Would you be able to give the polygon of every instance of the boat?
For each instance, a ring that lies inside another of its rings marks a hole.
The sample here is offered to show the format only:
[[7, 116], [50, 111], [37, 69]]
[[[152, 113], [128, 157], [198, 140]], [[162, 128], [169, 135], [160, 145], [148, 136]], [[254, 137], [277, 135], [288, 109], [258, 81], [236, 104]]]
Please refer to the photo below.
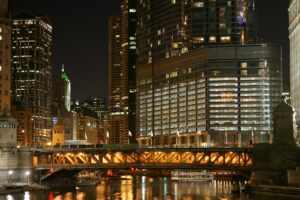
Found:
[[213, 173], [205, 171], [201, 171], [183, 170], [177, 170], [171, 172], [171, 179], [172, 181], [187, 182], [204, 181], [212, 181], [214, 180], [214, 176]]

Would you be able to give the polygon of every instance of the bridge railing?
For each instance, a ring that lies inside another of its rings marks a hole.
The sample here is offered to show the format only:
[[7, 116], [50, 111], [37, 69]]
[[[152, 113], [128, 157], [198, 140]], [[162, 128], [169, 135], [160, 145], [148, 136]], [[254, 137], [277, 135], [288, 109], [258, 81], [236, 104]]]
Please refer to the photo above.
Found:
[[233, 146], [213, 145], [201, 146], [201, 147], [194, 145], [188, 145], [190, 146], [184, 145], [157, 145], [149, 146], [134, 144], [68, 144], [66, 145], [58, 145], [52, 146], [42, 145], [36, 146], [32, 149], [39, 150], [52, 150], [56, 151], [61, 150], [85, 149], [124, 149], [122, 150], [131, 149], [155, 149], [159, 148], [174, 149], [189, 149], [193, 148], [206, 149], [228, 149], [232, 148], [239, 149], [250, 149], [253, 147], [251, 146], [245, 146], [241, 147]]

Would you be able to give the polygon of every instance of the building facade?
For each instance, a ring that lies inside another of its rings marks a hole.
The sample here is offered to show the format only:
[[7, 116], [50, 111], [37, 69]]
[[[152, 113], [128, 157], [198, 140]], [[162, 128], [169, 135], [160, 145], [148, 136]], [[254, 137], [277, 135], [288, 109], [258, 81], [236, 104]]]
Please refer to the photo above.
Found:
[[11, 112], [13, 117], [16, 118], [17, 122], [17, 144], [21, 146], [29, 146], [29, 145], [33, 144], [33, 129], [32, 111], [30, 108], [26, 107], [16, 106], [12, 106], [12, 112]]
[[10, 15], [8, 7], [8, 1], [6, 0], [1, 0], [0, 3], [0, 84], [1, 82], [0, 91], [0, 115], [3, 115], [5, 113], [9, 113], [11, 109], [11, 54], [11, 22]]
[[64, 68], [63, 64], [62, 67], [61, 73], [59, 73], [57, 78], [56, 79], [54, 87], [54, 93], [52, 103], [52, 128], [56, 125], [60, 125], [64, 127], [64, 137], [67, 141], [72, 139], [72, 125], [71, 102], [71, 82], [69, 78], [67, 73]]
[[263, 43], [259, 45], [256, 27], [256, 9], [255, 0], [188, 0], [154, 1], [139, 0], [137, 7], [137, 123], [141, 143], [165, 145], [201, 145], [202, 143], [225, 146], [248, 145], [259, 142], [269, 142], [272, 131], [272, 109], [279, 103], [282, 89], [281, 47]]
[[140, 0], [137, 6], [137, 63], [140, 64], [152, 63], [158, 60], [180, 55], [196, 48], [200, 48], [204, 45], [231, 44], [253, 43], [257, 41], [255, 15], [255, 0], [202, 0], [172, 0], [168, 1], [154, 0], [149, 1], [145, 0]]
[[[103, 143], [103, 142], [99, 140], [104, 137], [100, 137], [99, 123], [100, 121], [98, 117], [97, 113], [81, 105], [77, 102], [76, 104], [72, 106], [72, 111], [75, 112], [73, 116], [75, 121], [72, 122], [73, 126], [73, 130], [74, 130], [74, 126], [75, 124], [77, 133], [75, 141], [76, 140], [85, 140], [89, 143], [96, 144]], [[76, 112], [76, 117], [74, 117], [74, 116]]]
[[81, 105], [93, 111], [97, 114], [99, 121], [99, 126], [98, 143], [108, 143], [109, 137], [109, 126], [108, 117], [109, 119], [106, 102], [106, 98], [104, 97], [96, 97], [98, 98], [89, 99], [85, 100]]
[[297, 0], [292, 0], [290, 1], [289, 12], [289, 28], [290, 50], [290, 89], [291, 103], [294, 108], [295, 108], [296, 112], [297, 113], [296, 118], [299, 123], [300, 119], [300, 94], [299, 90], [300, 84], [300, 78], [299, 80], [300, 74], [300, 27], [300, 2]]
[[30, 108], [32, 113], [33, 127], [32, 142], [35, 144], [46, 143], [51, 141], [51, 131], [50, 133], [51, 121], [51, 61], [52, 27], [47, 17], [41, 17], [33, 16], [24, 12], [22, 12], [14, 16], [12, 28], [12, 99], [15, 104], [22, 107]]
[[139, 117], [137, 123], [140, 135], [139, 141], [143, 144], [149, 144], [149, 139], [153, 144], [166, 145], [189, 145], [196, 144], [198, 135], [205, 135], [205, 142], [215, 145], [245, 146], [253, 143], [268, 142], [272, 131], [272, 110], [280, 101], [282, 89], [281, 48], [277, 46], [265, 44], [254, 44], [252, 45], [230, 45], [208, 46], [201, 49], [191, 51], [180, 56], [166, 59], [149, 64], [141, 65], [137, 68], [138, 84], [137, 113]]
[[109, 97], [108, 101], [109, 123], [110, 123], [109, 132], [107, 136], [110, 143], [120, 143], [121, 127], [121, 121], [125, 114], [121, 106], [122, 101], [121, 100], [122, 95], [121, 84], [122, 75], [121, 72], [121, 53], [120, 55], [121, 49], [121, 16], [113, 16], [109, 18]]
[[122, 0], [121, 5], [121, 15], [112, 17], [110, 18], [109, 31], [109, 66], [110, 70], [109, 87], [109, 104], [110, 126], [110, 132], [109, 134], [111, 143], [119, 143], [124, 144], [136, 142], [136, 107], [135, 103], [136, 95], [136, 7], [137, 1], [133, 0]]

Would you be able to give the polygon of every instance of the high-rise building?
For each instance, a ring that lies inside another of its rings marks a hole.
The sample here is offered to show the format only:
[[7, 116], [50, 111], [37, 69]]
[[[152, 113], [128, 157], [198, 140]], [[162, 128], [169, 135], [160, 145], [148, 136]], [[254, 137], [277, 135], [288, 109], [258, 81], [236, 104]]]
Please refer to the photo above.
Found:
[[24, 12], [21, 12], [14, 16], [12, 28], [12, 96], [13, 102], [17, 105], [31, 109], [33, 125], [32, 141], [34, 144], [50, 142], [51, 138], [50, 125], [51, 127], [51, 56], [52, 32], [52, 27], [47, 17], [43, 16], [42, 17], [34, 16]]
[[0, 0], [0, 85], [1, 83], [0, 90], [0, 115], [10, 112], [11, 106], [11, 92], [10, 94], [11, 88], [11, 21], [9, 12], [8, 7], [8, 0]]
[[55, 96], [56, 96], [55, 100], [59, 106], [68, 111], [72, 110], [71, 109], [71, 83], [67, 73], [66, 72], [64, 68], [64, 65], [62, 65], [61, 74], [60, 72], [59, 76], [56, 81], [56, 88], [55, 92], [56, 92]]
[[291, 103], [292, 105], [295, 109], [297, 114], [296, 116], [298, 123], [300, 120], [300, 93], [299, 89], [300, 85], [300, 56], [299, 54], [300, 48], [300, 2], [299, 0], [292, 0], [290, 1], [289, 12], [289, 28], [290, 50], [290, 89]]
[[137, 20], [137, 51], [138, 55], [137, 60], [137, 64], [144, 64], [153, 62], [162, 59], [180, 55], [196, 48], [199, 48], [204, 45], [229, 44], [252, 43], [256, 41], [255, 4], [254, 0], [195, 0], [172, 0], [168, 1], [154, 0], [149, 1], [145, 0], [140, 0], [137, 6], [138, 13]]
[[109, 31], [109, 57], [110, 79], [109, 100], [110, 126], [110, 142], [115, 143], [136, 143], [136, 107], [135, 103], [136, 95], [136, 0], [122, 0], [121, 7], [121, 16], [115, 16], [110, 18]]
[[52, 103], [52, 126], [59, 125], [64, 128], [64, 137], [67, 141], [72, 139], [71, 115], [71, 82], [69, 78], [67, 73], [64, 68], [64, 65], [62, 65], [61, 73], [59, 73], [57, 78], [56, 79], [54, 87], [54, 93]]
[[139, 116], [137, 123], [139, 130], [141, 143], [152, 143], [148, 140], [153, 139], [153, 144], [166, 145], [196, 145], [200, 135], [208, 135], [212, 144], [219, 145], [245, 145], [253, 143], [268, 142], [272, 131], [272, 116], [273, 108], [279, 103], [282, 90], [281, 55], [281, 47], [265, 44], [247, 45], [208, 46], [178, 56], [166, 59], [150, 64], [139, 66], [137, 70], [138, 86], [137, 112]]
[[137, 0], [122, 0], [121, 11], [121, 21], [122, 25], [121, 38], [122, 42], [121, 57], [121, 63], [122, 83], [121, 81], [122, 89], [122, 107], [124, 108], [125, 116], [121, 125], [121, 143], [136, 143], [136, 137], [136, 100], [136, 8]]
[[122, 101], [121, 100], [122, 95], [121, 84], [122, 75], [121, 70], [121, 53], [120, 55], [121, 49], [121, 20], [120, 16], [113, 16], [109, 18], [109, 95], [108, 104], [109, 120], [110, 126], [108, 135], [110, 143], [120, 143], [121, 127], [121, 120], [125, 115], [123, 110], [121, 106]]
[[280, 101], [282, 89], [282, 77], [281, 48], [275, 45], [257, 43], [255, 12], [255, 0], [220, 0], [216, 1], [206, 0], [197, 1], [189, 0], [179, 1], [175, 0], [167, 1], [154, 0], [150, 1], [141, 0], [138, 4], [137, 11], [138, 15], [137, 38], [137, 114], [137, 124], [140, 143], [151, 143], [163, 145], [198, 145], [202, 142], [209, 142], [216, 145], [245, 145], [260, 142], [268, 142], [272, 131], [272, 110]]

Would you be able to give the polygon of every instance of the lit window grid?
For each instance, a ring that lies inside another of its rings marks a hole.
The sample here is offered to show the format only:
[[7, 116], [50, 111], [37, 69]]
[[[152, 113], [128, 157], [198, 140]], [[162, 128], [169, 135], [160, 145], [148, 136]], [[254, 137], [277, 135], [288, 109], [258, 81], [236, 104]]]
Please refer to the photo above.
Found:
[[[205, 102], [203, 97], [205, 97], [203, 80], [189, 81], [194, 84], [189, 85], [182, 82], [154, 89], [155, 102], [154, 107], [155, 112], [154, 117], [155, 120], [153, 128], [151, 123], [147, 123], [147, 128], [141, 126], [141, 130], [148, 130], [148, 133], [144, 132], [144, 135], [149, 135], [152, 131], [154, 135], [169, 134], [177, 133], [177, 129], [181, 133], [194, 132], [201, 127], [201, 130], [205, 130]], [[252, 130], [271, 131], [270, 104], [269, 82], [264, 82], [270, 80], [263, 77], [254, 77], [249, 79], [249, 76], [246, 84], [241, 81], [240, 88], [238, 88], [237, 79], [233, 78], [229, 79], [225, 77], [224, 82], [219, 82], [219, 85], [228, 86], [236, 86], [232, 88], [227, 87], [223, 88], [214, 87], [208, 88], [213, 92], [218, 93], [214, 96], [220, 96], [219, 92], [235, 92], [233, 102], [225, 102], [216, 104], [210, 103], [208, 107], [225, 108], [228, 110], [231, 106], [233, 111], [232, 119], [228, 120], [231, 113], [227, 113], [229, 116], [218, 114], [222, 112], [222, 109], [212, 110], [219, 115], [210, 115], [218, 120], [211, 121], [210, 126], [210, 130], [227, 130], [238, 131], [238, 120], [237, 122], [238, 114], [235, 110], [240, 106], [241, 109], [247, 109], [251, 113], [258, 111], [261, 113], [256, 112], [256, 115], [251, 115], [257, 120], [247, 120], [250, 116], [241, 114], [241, 131], [250, 129], [243, 126], [251, 123]], [[259, 98], [247, 102], [247, 92], [251, 91], [250, 96], [258, 96]], [[231, 123], [234, 126], [213, 126], [214, 122], [221, 124]], [[238, 89], [240, 89], [240, 105], [238, 105], [237, 94]], [[152, 94], [150, 95], [143, 94], [140, 99], [151, 98]], [[191, 111], [195, 110], [190, 118], [187, 114]], [[169, 102], [171, 106], [162, 107]], [[177, 122], [176, 118], [183, 120], [183, 122]], [[234, 80], [235, 82], [228, 83], [228, 80]], [[145, 107], [142, 102], [141, 106], [141, 110]], [[144, 118], [145, 121], [149, 122], [149, 119]], [[213, 82], [211, 86], [216, 86]], [[175, 100], [175, 104], [170, 102]], [[242, 119], [246, 117], [246, 121]], [[187, 123], [187, 121], [195, 121]], [[178, 88], [177, 90], [173, 88]], [[214, 95], [210, 92], [212, 96]], [[196, 121], [200, 123], [195, 123]]]

